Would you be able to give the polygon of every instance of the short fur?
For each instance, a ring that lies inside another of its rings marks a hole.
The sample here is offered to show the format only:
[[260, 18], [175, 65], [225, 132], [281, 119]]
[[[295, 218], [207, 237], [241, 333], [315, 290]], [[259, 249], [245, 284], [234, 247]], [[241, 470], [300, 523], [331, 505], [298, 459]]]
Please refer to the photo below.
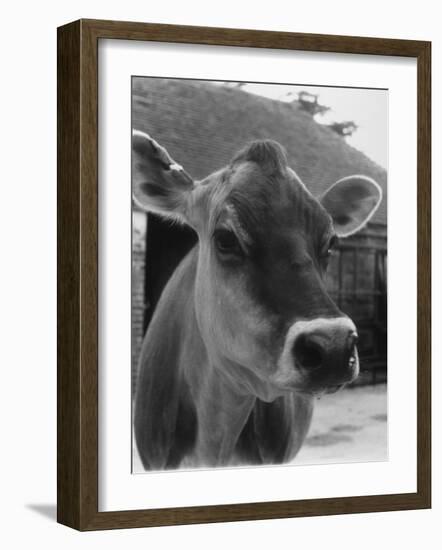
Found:
[[281, 175], [283, 175], [287, 167], [287, 157], [284, 148], [278, 143], [272, 140], [262, 140], [251, 142], [245, 147], [233, 158], [232, 163], [233, 166], [245, 162], [253, 162], [259, 164], [262, 171], [267, 177], [275, 177]]

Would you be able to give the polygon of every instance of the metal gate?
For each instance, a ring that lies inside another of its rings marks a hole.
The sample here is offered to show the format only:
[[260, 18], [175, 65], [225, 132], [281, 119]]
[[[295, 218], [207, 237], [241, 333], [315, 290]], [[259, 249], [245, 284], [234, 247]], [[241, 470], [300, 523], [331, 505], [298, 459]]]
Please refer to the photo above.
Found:
[[356, 383], [374, 383], [386, 380], [387, 374], [387, 240], [385, 229], [381, 227], [381, 230], [373, 230], [367, 231], [362, 234], [342, 241], [334, 252], [331, 260], [327, 278], [327, 285], [329, 292], [341, 310], [350, 316], [357, 326], [360, 338], [358, 346], [361, 366], [361, 375]]

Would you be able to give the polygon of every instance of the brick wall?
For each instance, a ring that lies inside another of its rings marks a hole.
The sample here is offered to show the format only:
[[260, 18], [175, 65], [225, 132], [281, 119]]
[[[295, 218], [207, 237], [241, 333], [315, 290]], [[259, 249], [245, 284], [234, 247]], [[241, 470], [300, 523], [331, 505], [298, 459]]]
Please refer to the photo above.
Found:
[[147, 216], [145, 213], [134, 210], [132, 216], [132, 317], [131, 349], [132, 375], [132, 388], [135, 389], [137, 371], [137, 367], [143, 336], [143, 325], [145, 305], [144, 292], [145, 262], [145, 257]]

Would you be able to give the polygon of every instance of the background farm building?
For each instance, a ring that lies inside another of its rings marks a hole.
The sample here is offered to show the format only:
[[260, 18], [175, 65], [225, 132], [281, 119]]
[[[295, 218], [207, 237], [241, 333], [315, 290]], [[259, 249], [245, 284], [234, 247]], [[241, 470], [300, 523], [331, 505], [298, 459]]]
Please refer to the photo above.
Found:
[[[331, 294], [343, 311], [349, 314], [357, 325], [360, 335], [361, 375], [357, 383], [386, 380], [387, 264], [386, 260], [387, 238], [387, 174], [385, 170], [348, 144], [344, 138], [328, 127], [317, 123], [301, 102], [296, 100], [289, 103], [266, 98], [235, 88], [198, 81], [138, 77], [134, 77], [132, 83], [133, 89], [132, 120], [133, 128], [146, 132], [167, 148], [174, 160], [180, 164], [196, 179], [201, 179], [227, 164], [237, 151], [252, 139], [274, 139], [286, 148], [290, 165], [316, 197], [340, 178], [354, 174], [364, 174], [376, 180], [383, 188], [383, 200], [378, 210], [364, 230], [354, 237], [342, 240], [330, 263], [327, 285]], [[165, 282], [186, 250], [195, 242], [193, 233], [160, 221], [157, 217], [134, 209], [133, 215], [132, 318], [132, 364], [133, 386], [136, 382], [137, 363], [144, 332]]]

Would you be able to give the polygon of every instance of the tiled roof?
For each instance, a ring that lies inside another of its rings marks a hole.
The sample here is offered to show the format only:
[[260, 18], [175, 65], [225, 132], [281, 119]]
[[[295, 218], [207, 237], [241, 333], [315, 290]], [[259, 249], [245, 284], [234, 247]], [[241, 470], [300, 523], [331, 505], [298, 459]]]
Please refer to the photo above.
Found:
[[181, 165], [196, 179], [200, 179], [227, 164], [234, 154], [250, 140], [267, 138], [276, 140], [286, 148], [290, 164], [314, 195], [318, 195], [338, 179], [353, 174], [364, 174], [376, 180], [384, 190], [384, 198], [372, 221], [386, 225], [387, 201], [387, 172], [362, 153], [352, 147], [330, 129], [315, 122], [309, 114], [299, 108], [297, 102], [289, 103], [269, 99], [237, 89], [213, 85], [205, 82], [173, 79], [133, 77], [133, 127], [146, 132], [167, 148], [174, 160]]

